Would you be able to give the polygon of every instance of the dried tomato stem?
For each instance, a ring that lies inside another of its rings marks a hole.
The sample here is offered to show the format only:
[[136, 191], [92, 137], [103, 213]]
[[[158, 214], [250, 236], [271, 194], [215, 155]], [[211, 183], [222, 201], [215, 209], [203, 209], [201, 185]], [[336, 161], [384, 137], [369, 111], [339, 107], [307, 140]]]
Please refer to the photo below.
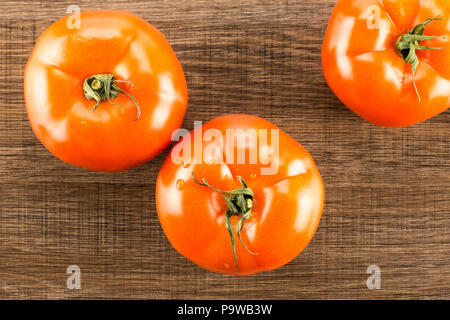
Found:
[[127, 95], [135, 103], [137, 110], [137, 116], [134, 120], [138, 120], [141, 114], [141, 112], [139, 104], [135, 97], [119, 88], [115, 83], [122, 83], [126, 82], [129, 83], [128, 81], [118, 80], [114, 80], [114, 75], [110, 74], [96, 74], [85, 79], [83, 85], [84, 94], [87, 100], [93, 99], [97, 101], [93, 109], [94, 112], [96, 110], [101, 101], [106, 101], [106, 100], [110, 103], [118, 105], [123, 109], [123, 106], [115, 102], [111, 101], [111, 99], [115, 99], [118, 95], [120, 93]]
[[243, 229], [245, 221], [250, 218], [254, 202], [254, 193], [247, 185], [240, 175], [236, 178], [241, 182], [242, 187], [234, 190], [226, 191], [222, 190], [210, 185], [205, 178], [202, 179], [203, 183], [196, 180], [192, 172], [192, 177], [197, 184], [208, 187], [222, 194], [227, 204], [228, 208], [225, 214], [225, 225], [229, 233], [232, 250], [236, 268], [236, 273], [239, 273], [236, 251], [235, 246], [234, 230], [229, 218], [233, 216], [241, 216], [236, 226], [236, 230], [238, 238], [245, 249], [251, 254], [256, 255], [256, 254], [249, 250], [244, 243], [241, 237], [241, 233]]
[[412, 74], [414, 87], [420, 103], [421, 98], [415, 82], [415, 76], [416, 70], [419, 64], [419, 60], [416, 53], [416, 50], [439, 50], [443, 48], [439, 48], [422, 46], [420, 44], [421, 41], [433, 39], [442, 38], [442, 36], [424, 36], [425, 27], [430, 23], [434, 21], [441, 20], [448, 20], [446, 19], [441, 19], [438, 17], [433, 18], [429, 18], [424, 22], [415, 26], [413, 30], [401, 35], [397, 40], [395, 45], [395, 49], [397, 53], [401, 56], [406, 63], [411, 64], [412, 68]]

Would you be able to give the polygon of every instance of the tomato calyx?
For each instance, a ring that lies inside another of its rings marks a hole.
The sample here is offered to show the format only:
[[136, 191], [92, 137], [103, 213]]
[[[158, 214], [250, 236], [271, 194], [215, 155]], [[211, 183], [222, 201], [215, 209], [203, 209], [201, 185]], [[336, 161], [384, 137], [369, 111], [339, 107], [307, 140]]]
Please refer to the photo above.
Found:
[[397, 53], [401, 56], [406, 63], [411, 64], [412, 68], [413, 84], [420, 103], [421, 98], [415, 82], [415, 75], [417, 67], [419, 64], [419, 60], [416, 53], [416, 50], [441, 50], [442, 48], [431, 47], [419, 45], [421, 41], [433, 39], [442, 38], [442, 36], [424, 36], [425, 27], [430, 23], [434, 21], [441, 20], [448, 20], [446, 19], [441, 19], [438, 17], [434, 18], [430, 18], [422, 23], [415, 26], [413, 30], [399, 36], [395, 44], [395, 49]]
[[119, 80], [114, 80], [114, 75], [110, 74], [98, 74], [87, 77], [84, 81], [83, 86], [84, 94], [87, 100], [93, 99], [97, 101], [92, 111], [95, 111], [100, 103], [107, 100], [109, 103], [119, 105], [122, 109], [122, 113], [124, 107], [116, 102], [111, 101], [111, 99], [115, 99], [120, 93], [127, 95], [135, 103], [137, 110], [137, 115], [135, 121], [139, 119], [141, 112], [139, 104], [135, 97], [119, 88], [115, 83], [130, 83], [129, 81]]
[[254, 193], [246, 184], [242, 177], [238, 176], [237, 178], [243, 187], [228, 191], [222, 190], [210, 185], [205, 178], [202, 179], [203, 183], [196, 180], [194, 175], [192, 172], [192, 177], [197, 184], [207, 187], [222, 194], [227, 204], [228, 208], [225, 215], [225, 225], [229, 233], [236, 269], [236, 273], [239, 273], [238, 265], [235, 246], [235, 241], [233, 227], [230, 220], [231, 216], [239, 216], [240, 218], [236, 225], [236, 231], [238, 238], [245, 249], [251, 254], [256, 255], [256, 254], [249, 250], [244, 243], [241, 237], [241, 233], [243, 229], [245, 221], [250, 218], [254, 202]]

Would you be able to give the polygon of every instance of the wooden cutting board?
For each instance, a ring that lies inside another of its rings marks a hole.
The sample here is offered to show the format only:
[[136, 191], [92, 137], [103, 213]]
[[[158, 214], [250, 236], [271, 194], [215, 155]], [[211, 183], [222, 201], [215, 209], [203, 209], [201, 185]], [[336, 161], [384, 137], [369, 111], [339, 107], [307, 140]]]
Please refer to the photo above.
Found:
[[[23, 99], [23, 73], [25, 64], [39, 33], [64, 14], [73, 1], [2, 1], [0, 13], [0, 298], [166, 298], [284, 299], [351, 298], [364, 299], [399, 298], [450, 298], [450, 184], [449, 111], [424, 123], [405, 129], [385, 129], [366, 123], [341, 104], [327, 86], [321, 71], [320, 51], [329, 16], [336, 1], [331, 0], [285, 1], [228, 0], [142, 1], [116, 0], [93, 5], [91, 1], [77, 0], [81, 9], [124, 9], [139, 15], [162, 31], [171, 43], [185, 70], [189, 88], [189, 105], [183, 127], [191, 130], [195, 119], [206, 121], [223, 114], [248, 113], [263, 117], [273, 122], [305, 146], [314, 157], [325, 182], [326, 202], [319, 230], [307, 249], [292, 262], [278, 270], [244, 278], [238, 278], [212, 273], [199, 268], [183, 257], [172, 248], [161, 229], [155, 209], [155, 180], [168, 150], [150, 162], [130, 171], [117, 174], [94, 173], [68, 165], [54, 158], [34, 136], [28, 122]], [[381, 270], [381, 290], [369, 290], [366, 286], [368, 265], [378, 265]], [[81, 290], [68, 290], [66, 268], [77, 264], [81, 270]]]

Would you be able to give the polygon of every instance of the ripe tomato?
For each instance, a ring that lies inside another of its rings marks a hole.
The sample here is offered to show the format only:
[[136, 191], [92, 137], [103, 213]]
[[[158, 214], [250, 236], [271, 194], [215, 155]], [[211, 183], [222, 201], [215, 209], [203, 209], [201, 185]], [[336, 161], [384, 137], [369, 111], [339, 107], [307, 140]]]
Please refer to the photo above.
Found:
[[119, 11], [87, 11], [80, 14], [80, 29], [71, 20], [72, 16], [65, 17], [51, 25], [38, 39], [25, 70], [25, 97], [28, 115], [33, 131], [50, 152], [64, 161], [88, 169], [112, 172], [125, 170], [146, 162], [162, 151], [171, 141], [171, 133], [181, 125], [187, 106], [187, 89], [183, 70], [170, 45], [160, 32], [142, 19], [130, 13]]
[[450, 1], [444, 0], [339, 0], [331, 16], [322, 49], [322, 62], [325, 77], [330, 87], [342, 102], [361, 117], [374, 124], [390, 127], [402, 127], [419, 123], [447, 110], [450, 104], [450, 22], [446, 19], [450, 18]]
[[297, 142], [270, 122], [254, 116], [244, 115], [230, 115], [217, 118], [185, 135], [169, 154], [158, 176], [156, 188], [156, 201], [158, 214], [163, 230], [174, 248], [184, 256], [203, 268], [216, 272], [237, 275], [247, 275], [278, 268], [295, 258], [310, 242], [318, 226], [323, 207], [324, 189], [320, 174], [309, 153]]

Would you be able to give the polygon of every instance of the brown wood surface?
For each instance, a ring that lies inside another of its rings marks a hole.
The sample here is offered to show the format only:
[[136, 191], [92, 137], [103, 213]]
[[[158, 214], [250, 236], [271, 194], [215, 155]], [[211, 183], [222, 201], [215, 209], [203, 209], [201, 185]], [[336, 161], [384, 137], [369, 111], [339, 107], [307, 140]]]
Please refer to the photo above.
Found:
[[[323, 177], [326, 189], [326, 204], [318, 231], [307, 249], [292, 262], [278, 270], [244, 278], [236, 278], [212, 273], [197, 267], [174, 250], [161, 230], [155, 208], [155, 180], [167, 150], [151, 162], [129, 171], [117, 174], [94, 173], [68, 165], [54, 158], [34, 136], [28, 122], [23, 99], [23, 70], [36, 38], [49, 25], [64, 15], [72, 1], [10, 1], [0, 0], [0, 298], [235, 298], [291, 299], [346, 298], [370, 299], [391, 298], [450, 298], [450, 214], [449, 111], [424, 123], [406, 129], [386, 129], [367, 124], [341, 104], [326, 85], [321, 69], [320, 56], [321, 44], [335, 0], [259, 1], [253, 0], [105, 1], [93, 6], [90, 1], [76, 1], [82, 10], [108, 8], [127, 10], [141, 16], [162, 31], [172, 44], [184, 68], [188, 81], [190, 100], [183, 127], [192, 130], [194, 120], [207, 120], [226, 113], [247, 113], [261, 116], [273, 122], [304, 145], [313, 155]], [[368, 290], [366, 268], [372, 264], [380, 266], [382, 274], [382, 290]], [[68, 290], [66, 268], [73, 263], [81, 268], [81, 290]]]

